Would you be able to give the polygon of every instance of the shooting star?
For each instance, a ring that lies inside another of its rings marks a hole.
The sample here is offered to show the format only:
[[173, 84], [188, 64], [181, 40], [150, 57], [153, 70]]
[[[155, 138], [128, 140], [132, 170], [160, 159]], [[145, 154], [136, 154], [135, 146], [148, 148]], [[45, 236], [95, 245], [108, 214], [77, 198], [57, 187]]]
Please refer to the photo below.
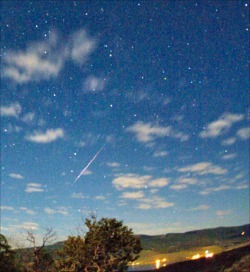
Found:
[[80, 178], [92, 163], [97, 157], [101, 152], [105, 146], [105, 143], [98, 151], [94, 156], [85, 167], [80, 173], [74, 181], [73, 184]]

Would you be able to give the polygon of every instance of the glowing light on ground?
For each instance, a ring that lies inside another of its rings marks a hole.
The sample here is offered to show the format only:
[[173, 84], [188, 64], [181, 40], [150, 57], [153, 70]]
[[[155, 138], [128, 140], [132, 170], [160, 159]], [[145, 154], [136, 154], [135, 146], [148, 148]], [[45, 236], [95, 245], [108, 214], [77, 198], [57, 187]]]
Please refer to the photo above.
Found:
[[206, 258], [210, 258], [213, 257], [214, 254], [209, 252], [207, 249], [205, 252], [205, 256]]
[[199, 254], [195, 254], [197, 255], [193, 255], [191, 259], [194, 260], [201, 258], [201, 255]]
[[208, 258], [210, 258], [214, 256], [214, 253], [209, 252], [209, 250], [206, 250], [205, 253], [205, 255], [196, 254], [191, 257], [192, 260], [196, 260], [203, 257]]
[[156, 269], [160, 268], [160, 262], [162, 261], [159, 260], [157, 260], [155, 261]]

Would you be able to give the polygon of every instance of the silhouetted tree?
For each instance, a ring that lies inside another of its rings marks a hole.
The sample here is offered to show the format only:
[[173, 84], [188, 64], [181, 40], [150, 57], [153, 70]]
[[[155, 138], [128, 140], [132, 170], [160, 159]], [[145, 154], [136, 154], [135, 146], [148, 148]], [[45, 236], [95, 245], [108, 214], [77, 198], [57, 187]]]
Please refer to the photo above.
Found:
[[1, 234], [0, 235], [0, 271], [3, 272], [17, 272], [18, 270], [18, 269], [15, 264], [15, 252], [12, 250], [10, 245], [9, 245], [7, 240], [5, 236]]
[[31, 271], [34, 272], [51, 272], [53, 262], [54, 262], [52, 257], [49, 253], [45, 252], [44, 248], [47, 243], [55, 238], [56, 234], [53, 230], [52, 228], [48, 228], [43, 236], [42, 240], [42, 244], [41, 246], [37, 246], [37, 242], [34, 234], [32, 231], [28, 231], [27, 235], [27, 239], [32, 245], [32, 260]]
[[80, 236], [76, 237], [69, 237], [62, 250], [58, 254], [59, 258], [57, 261], [57, 267], [59, 271], [90, 272], [111, 272], [116, 271], [118, 272], [127, 271], [129, 262], [135, 261], [139, 256], [140, 251], [142, 250], [140, 240], [135, 237], [131, 229], [126, 226], [124, 226], [122, 221], [118, 221], [115, 219], [102, 218], [99, 222], [93, 214], [90, 219], [86, 219], [85, 224], [89, 229], [86, 234], [85, 239], [82, 239]]
[[85, 251], [85, 243], [83, 238], [79, 236], [75, 237], [71, 236], [69, 236], [67, 240], [65, 242], [62, 249], [57, 251], [58, 258], [57, 258], [55, 262], [55, 266], [57, 271], [73, 272], [77, 272], [84, 271], [84, 269], [87, 263], [86, 264]]

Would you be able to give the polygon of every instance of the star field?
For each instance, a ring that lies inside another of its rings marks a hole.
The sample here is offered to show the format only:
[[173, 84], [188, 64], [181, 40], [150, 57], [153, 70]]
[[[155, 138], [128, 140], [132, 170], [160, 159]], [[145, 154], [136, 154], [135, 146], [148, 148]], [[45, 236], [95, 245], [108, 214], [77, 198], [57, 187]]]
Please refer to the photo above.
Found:
[[98, 217], [114, 217], [122, 220], [138, 234], [159, 234], [222, 226], [242, 225], [249, 222], [249, 57], [249, 1], [130, 1], [21, 1], [2, 1], [1, 60], [1, 230], [5, 235], [20, 238], [25, 230], [32, 229], [39, 235], [44, 228], [52, 226], [57, 232], [59, 241], [74, 232], [81, 221], [81, 216], [87, 217], [91, 211], [97, 212]]

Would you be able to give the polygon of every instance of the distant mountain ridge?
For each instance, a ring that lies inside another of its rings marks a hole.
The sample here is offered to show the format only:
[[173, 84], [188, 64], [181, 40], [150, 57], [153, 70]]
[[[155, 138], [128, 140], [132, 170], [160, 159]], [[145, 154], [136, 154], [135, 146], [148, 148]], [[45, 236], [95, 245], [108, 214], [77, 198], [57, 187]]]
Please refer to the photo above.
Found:
[[206, 229], [198, 230], [191, 231], [183, 233], [169, 233], [165, 235], [157, 235], [153, 236], [143, 235], [139, 235], [144, 250], [154, 250], [160, 252], [174, 252], [182, 250], [186, 250], [192, 248], [198, 247], [202, 247], [214, 245], [218, 245], [224, 248], [231, 246], [231, 245], [241, 243], [249, 239], [250, 235], [250, 224], [245, 224], [247, 225], [232, 227], [222, 227]]
[[[170, 233], [163, 235], [155, 235], [151, 236], [147, 235], [137, 235], [140, 239], [142, 244], [143, 250], [153, 250], [159, 252], [169, 253], [174, 252], [185, 250], [192, 248], [203, 247], [207, 246], [218, 245], [226, 249], [231, 246], [239, 244], [244, 242], [250, 239], [250, 223], [245, 225], [232, 227], [221, 227], [190, 231], [183, 233]], [[64, 242], [62, 241], [45, 247], [46, 250], [51, 251], [59, 249], [63, 246]]]

